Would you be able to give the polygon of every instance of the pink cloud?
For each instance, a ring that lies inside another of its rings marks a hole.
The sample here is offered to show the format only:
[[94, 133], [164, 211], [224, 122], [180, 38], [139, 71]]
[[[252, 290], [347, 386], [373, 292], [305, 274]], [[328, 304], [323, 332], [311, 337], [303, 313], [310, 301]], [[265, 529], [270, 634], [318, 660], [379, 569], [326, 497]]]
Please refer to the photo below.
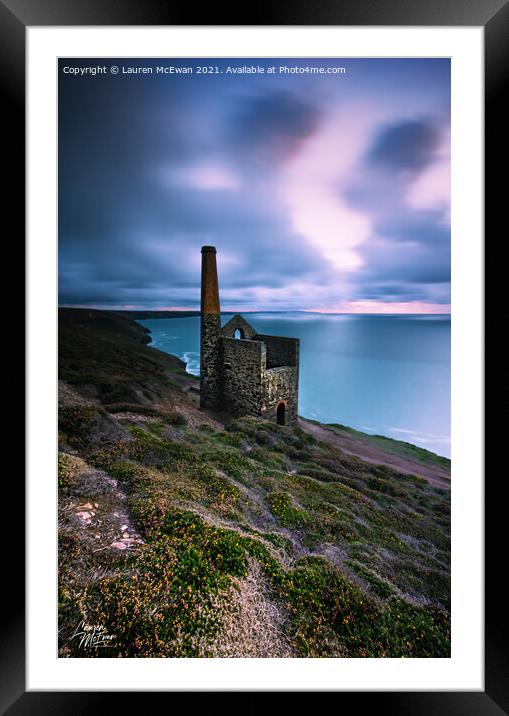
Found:
[[369, 132], [378, 119], [367, 107], [350, 107], [345, 111], [344, 107], [334, 110], [316, 133], [302, 144], [300, 150], [285, 167], [279, 178], [279, 193], [282, 202], [287, 208], [293, 229], [319, 250], [332, 264], [334, 268], [342, 270], [355, 270], [363, 263], [355, 248], [369, 237], [371, 229], [369, 219], [364, 215], [348, 207], [341, 197], [340, 187], [347, 179], [350, 169], [354, 166], [366, 144]]
[[240, 188], [240, 182], [238, 177], [229, 168], [217, 163], [206, 163], [189, 167], [181, 168], [165, 172], [167, 178], [172, 184], [176, 184], [203, 191], [233, 191]]

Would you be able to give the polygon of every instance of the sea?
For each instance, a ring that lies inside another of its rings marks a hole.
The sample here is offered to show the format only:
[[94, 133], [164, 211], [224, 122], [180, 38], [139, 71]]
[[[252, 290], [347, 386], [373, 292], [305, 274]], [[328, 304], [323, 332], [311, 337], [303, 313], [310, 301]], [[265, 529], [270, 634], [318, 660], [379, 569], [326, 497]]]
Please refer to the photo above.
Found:
[[[414, 444], [450, 458], [450, 315], [408, 315], [324, 314], [302, 312], [244, 313], [245, 318], [260, 333], [300, 338], [299, 415], [325, 423], [339, 423], [367, 433], [386, 436]], [[199, 375], [199, 317], [139, 320], [140, 324], [150, 329], [153, 347], [183, 359], [190, 374]], [[231, 314], [222, 316], [222, 325], [231, 318]]]

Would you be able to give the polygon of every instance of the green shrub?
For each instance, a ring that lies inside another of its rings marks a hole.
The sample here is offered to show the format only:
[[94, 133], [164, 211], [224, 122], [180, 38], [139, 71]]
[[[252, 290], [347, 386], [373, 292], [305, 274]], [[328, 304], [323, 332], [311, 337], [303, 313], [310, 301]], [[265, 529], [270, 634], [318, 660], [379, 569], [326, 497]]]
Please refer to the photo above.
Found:
[[59, 452], [58, 455], [58, 488], [65, 488], [72, 485], [77, 471], [76, 460], [77, 459], [65, 453]]
[[272, 492], [267, 497], [267, 502], [272, 513], [276, 516], [283, 527], [298, 527], [303, 526], [309, 523], [309, 515], [303, 510], [295, 506], [291, 497], [288, 493], [278, 492]]
[[103, 408], [92, 405], [80, 405], [60, 406], [58, 415], [59, 425], [59, 429], [66, 437], [67, 441], [71, 447], [78, 449], [85, 447], [88, 443], [90, 438], [90, 431], [94, 423], [98, 418], [107, 415]]

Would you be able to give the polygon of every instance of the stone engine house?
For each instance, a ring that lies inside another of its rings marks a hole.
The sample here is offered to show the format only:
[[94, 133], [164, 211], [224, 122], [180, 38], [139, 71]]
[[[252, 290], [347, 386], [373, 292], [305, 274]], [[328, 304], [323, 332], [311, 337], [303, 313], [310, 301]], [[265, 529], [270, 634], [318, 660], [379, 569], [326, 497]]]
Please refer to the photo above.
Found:
[[227, 412], [235, 416], [254, 415], [281, 425], [297, 424], [298, 408], [299, 339], [259, 334], [243, 317], [237, 314], [221, 328], [220, 308], [215, 247], [205, 245], [202, 250], [200, 359], [200, 407]]

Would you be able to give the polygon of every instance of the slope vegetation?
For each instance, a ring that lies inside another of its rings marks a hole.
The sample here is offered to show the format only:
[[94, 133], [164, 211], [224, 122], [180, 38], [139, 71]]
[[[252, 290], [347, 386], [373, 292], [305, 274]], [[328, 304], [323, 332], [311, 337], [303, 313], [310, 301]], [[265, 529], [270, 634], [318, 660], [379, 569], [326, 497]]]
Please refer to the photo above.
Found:
[[[181, 361], [146, 346], [146, 332], [127, 318], [103, 312], [60, 310], [59, 479], [59, 599], [61, 656], [183, 657], [445, 657], [449, 655], [449, 490], [413, 474], [405, 474], [387, 465], [365, 461], [299, 428], [280, 427], [254, 418], [230, 419], [198, 410], [195, 379], [185, 374]], [[104, 647], [85, 645], [74, 635], [79, 625], [98, 625], [110, 637]]]

